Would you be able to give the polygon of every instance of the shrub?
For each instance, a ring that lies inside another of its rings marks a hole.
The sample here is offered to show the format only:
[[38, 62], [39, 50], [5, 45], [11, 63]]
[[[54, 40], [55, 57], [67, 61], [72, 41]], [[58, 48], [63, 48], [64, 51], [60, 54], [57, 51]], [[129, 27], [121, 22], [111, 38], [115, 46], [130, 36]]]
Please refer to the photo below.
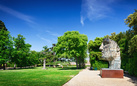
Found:
[[101, 57], [101, 52], [90, 52], [90, 60], [91, 68], [92, 66], [94, 70], [96, 67], [99, 71], [100, 69], [101, 68], [108, 68], [108, 61], [103, 60]]

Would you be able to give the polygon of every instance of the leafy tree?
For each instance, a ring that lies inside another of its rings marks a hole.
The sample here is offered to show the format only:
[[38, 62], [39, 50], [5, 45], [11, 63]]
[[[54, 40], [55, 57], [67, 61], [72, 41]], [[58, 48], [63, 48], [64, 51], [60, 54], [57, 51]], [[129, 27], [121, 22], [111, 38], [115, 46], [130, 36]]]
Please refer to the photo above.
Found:
[[114, 31], [113, 33], [111, 33], [110, 39], [114, 40], [115, 42], [116, 34]]
[[120, 33], [116, 35], [114, 40], [118, 43], [120, 40], [124, 38], [125, 40], [126, 36], [126, 33], [124, 32], [120, 32]]
[[135, 65], [137, 65], [136, 63], [137, 63], [136, 55], [137, 57], [136, 52], [137, 54], [136, 47], [136, 42], [137, 36], [135, 36], [135, 31], [130, 29], [125, 32], [120, 32], [119, 34], [115, 34], [115, 38], [114, 35], [109, 36], [109, 38], [110, 38], [116, 41], [118, 44], [120, 48], [121, 60], [121, 68], [124, 69], [124, 70], [129, 72], [129, 74], [137, 76], [136, 70], [137, 70]]
[[11, 32], [7, 31], [7, 29], [2, 21], [0, 19], [0, 64], [3, 64], [3, 68], [5, 71], [5, 63], [10, 60], [11, 56], [11, 51], [13, 50], [13, 46], [12, 37], [8, 34]]
[[103, 38], [96, 37], [94, 41], [90, 40], [88, 44], [88, 48], [89, 52], [93, 51], [100, 52], [99, 48], [103, 40]]
[[40, 59], [43, 59], [43, 69], [46, 69], [46, 65], [45, 67], [46, 63], [46, 55], [47, 55], [49, 50], [48, 47], [49, 46], [44, 46], [44, 48], [43, 46], [44, 50], [40, 52]]
[[4, 28], [4, 26], [1, 30], [0, 28], [0, 64], [3, 64], [3, 68], [5, 71], [5, 63], [10, 60], [11, 54], [11, 52], [13, 48], [12, 42], [11, 38], [13, 38], [9, 35], [9, 31], [6, 31]]
[[127, 18], [126, 20], [125, 18], [125, 23], [136, 32], [134, 33], [137, 34], [137, 11], [136, 9], [134, 13], [129, 15]]
[[0, 30], [2, 30], [2, 29], [6, 31], [7, 31], [7, 28], [6, 28], [4, 23], [0, 20]]
[[55, 51], [54, 53], [54, 48], [56, 45], [57, 44], [52, 44], [51, 50], [49, 55], [50, 57], [49, 56], [50, 63], [52, 59], [54, 63], [53, 67], [54, 66], [55, 68], [55, 63], [56, 63], [58, 56], [57, 58]]
[[130, 56], [129, 61], [128, 68], [128, 72], [132, 75], [133, 75], [137, 76], [137, 69], [136, 64], [137, 66], [137, 35], [136, 35], [130, 40], [129, 45], [129, 50], [128, 51]]
[[76, 61], [77, 68], [80, 68], [85, 66], [84, 63], [84, 58], [85, 58], [87, 54], [86, 55], [87, 49], [87, 42], [88, 40], [86, 35], [82, 34], [81, 34], [77, 31], [68, 31], [66, 32], [65, 32], [63, 36], [58, 37], [58, 42], [55, 47], [54, 50], [59, 57], [64, 56], [67, 58], [74, 57]]
[[[48, 62], [49, 65], [50, 66], [50, 62], [52, 62], [56, 59], [55, 54], [53, 51], [53, 47], [49, 48], [47, 47], [49, 46], [44, 46], [43, 48], [45, 49], [41, 51], [40, 54], [40, 59], [43, 60], [43, 69], [46, 69], [46, 66], [45, 66], [48, 61], [49, 63]], [[55, 63], [55, 62], [54, 61], [54, 63]], [[53, 63], [53, 65], [54, 65], [54, 64]]]
[[[108, 62], [103, 60], [101, 57], [102, 55], [100, 50], [99, 49], [100, 45], [101, 46], [103, 39], [103, 38], [96, 37], [94, 41], [90, 40], [88, 44], [89, 55], [90, 59], [90, 63], [93, 68], [95, 68], [99, 69], [104, 67], [108, 67]], [[108, 35], [108, 37], [109, 37], [109, 36]]]
[[34, 65], [37, 66], [35, 65], [39, 63], [39, 56], [38, 52], [34, 51], [30, 51], [28, 59], [28, 64], [30, 65]]
[[12, 61], [16, 64], [21, 67], [26, 66], [27, 66], [27, 61], [28, 59], [27, 58], [29, 55], [31, 45], [30, 44], [26, 44], [25, 42], [25, 38], [21, 35], [19, 34], [17, 38], [13, 37], [15, 38], [13, 38], [14, 42], [15, 49], [14, 49]]
[[134, 55], [132, 54], [137, 53], [137, 35], [135, 35], [131, 40], [129, 46], [129, 51], [128, 51], [130, 55]]
[[[121, 56], [121, 68], [125, 70], [123, 71], [128, 71], [129, 73], [129, 74], [137, 76], [137, 67], [136, 69], [137, 61], [137, 45], [136, 47], [137, 41], [137, 35], [136, 37], [137, 31], [137, 11], [136, 9], [134, 13], [129, 15], [127, 18], [126, 20], [125, 18], [125, 23], [132, 29], [130, 29], [125, 32], [120, 32], [119, 34], [113, 33], [111, 33], [111, 36], [108, 35], [103, 38], [109, 38], [117, 42], [120, 48]], [[88, 49], [90, 53], [90, 61], [92, 66], [98, 66], [96, 67], [101, 68], [97, 65], [103, 65], [97, 60], [100, 60], [100, 58], [99, 58], [101, 55], [99, 51], [98, 50], [99, 47], [97, 47], [97, 44], [101, 44], [100, 43], [90, 40], [88, 44]]]

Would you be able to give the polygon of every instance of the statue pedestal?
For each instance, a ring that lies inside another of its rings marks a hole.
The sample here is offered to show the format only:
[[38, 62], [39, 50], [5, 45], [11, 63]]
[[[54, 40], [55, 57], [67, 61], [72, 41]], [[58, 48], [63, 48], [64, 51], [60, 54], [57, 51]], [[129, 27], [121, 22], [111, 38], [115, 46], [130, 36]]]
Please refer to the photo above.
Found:
[[123, 69], [113, 69], [105, 68], [101, 68], [100, 70], [100, 74], [102, 78], [123, 78]]

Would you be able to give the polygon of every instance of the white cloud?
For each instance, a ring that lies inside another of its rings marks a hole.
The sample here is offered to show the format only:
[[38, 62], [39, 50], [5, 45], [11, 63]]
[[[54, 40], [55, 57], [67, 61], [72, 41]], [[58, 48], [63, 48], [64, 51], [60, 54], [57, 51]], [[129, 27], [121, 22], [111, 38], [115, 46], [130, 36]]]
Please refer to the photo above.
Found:
[[12, 9], [2, 5], [0, 5], [0, 10], [1, 10], [14, 16], [20, 19], [30, 23], [35, 23], [32, 21], [32, 17], [21, 13]]
[[110, 11], [111, 13], [112, 7], [111, 9], [110, 4], [111, 4], [115, 1], [113, 0], [82, 0], [82, 4], [81, 8], [82, 6], [81, 13], [81, 24], [84, 25], [84, 21], [85, 19], [89, 19], [91, 21], [97, 20], [107, 17], [107, 15]]
[[44, 38], [37, 34], [36, 36], [45, 41], [49, 43], [52, 43], [51, 40], [49, 40], [45, 38]]
[[84, 25], [84, 23], [83, 16], [81, 16], [81, 23], [83, 27]]
[[57, 33], [52, 32], [48, 30], [46, 30], [46, 32], [53, 36], [59, 37], [60, 35]]
[[49, 30], [46, 30], [46, 32], [51, 33]]

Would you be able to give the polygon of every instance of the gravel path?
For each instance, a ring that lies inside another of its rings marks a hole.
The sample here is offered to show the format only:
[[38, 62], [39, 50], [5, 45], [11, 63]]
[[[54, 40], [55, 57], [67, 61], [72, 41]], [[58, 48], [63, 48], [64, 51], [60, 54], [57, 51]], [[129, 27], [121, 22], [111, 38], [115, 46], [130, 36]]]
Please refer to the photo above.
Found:
[[120, 79], [122, 78], [101, 78], [99, 74], [100, 74], [100, 71], [96, 71], [87, 69], [82, 70], [78, 75], [77, 75], [70, 80], [70, 81], [63, 85], [64, 86], [137, 86], [137, 78], [135, 77], [128, 76], [124, 76], [124, 78]]

